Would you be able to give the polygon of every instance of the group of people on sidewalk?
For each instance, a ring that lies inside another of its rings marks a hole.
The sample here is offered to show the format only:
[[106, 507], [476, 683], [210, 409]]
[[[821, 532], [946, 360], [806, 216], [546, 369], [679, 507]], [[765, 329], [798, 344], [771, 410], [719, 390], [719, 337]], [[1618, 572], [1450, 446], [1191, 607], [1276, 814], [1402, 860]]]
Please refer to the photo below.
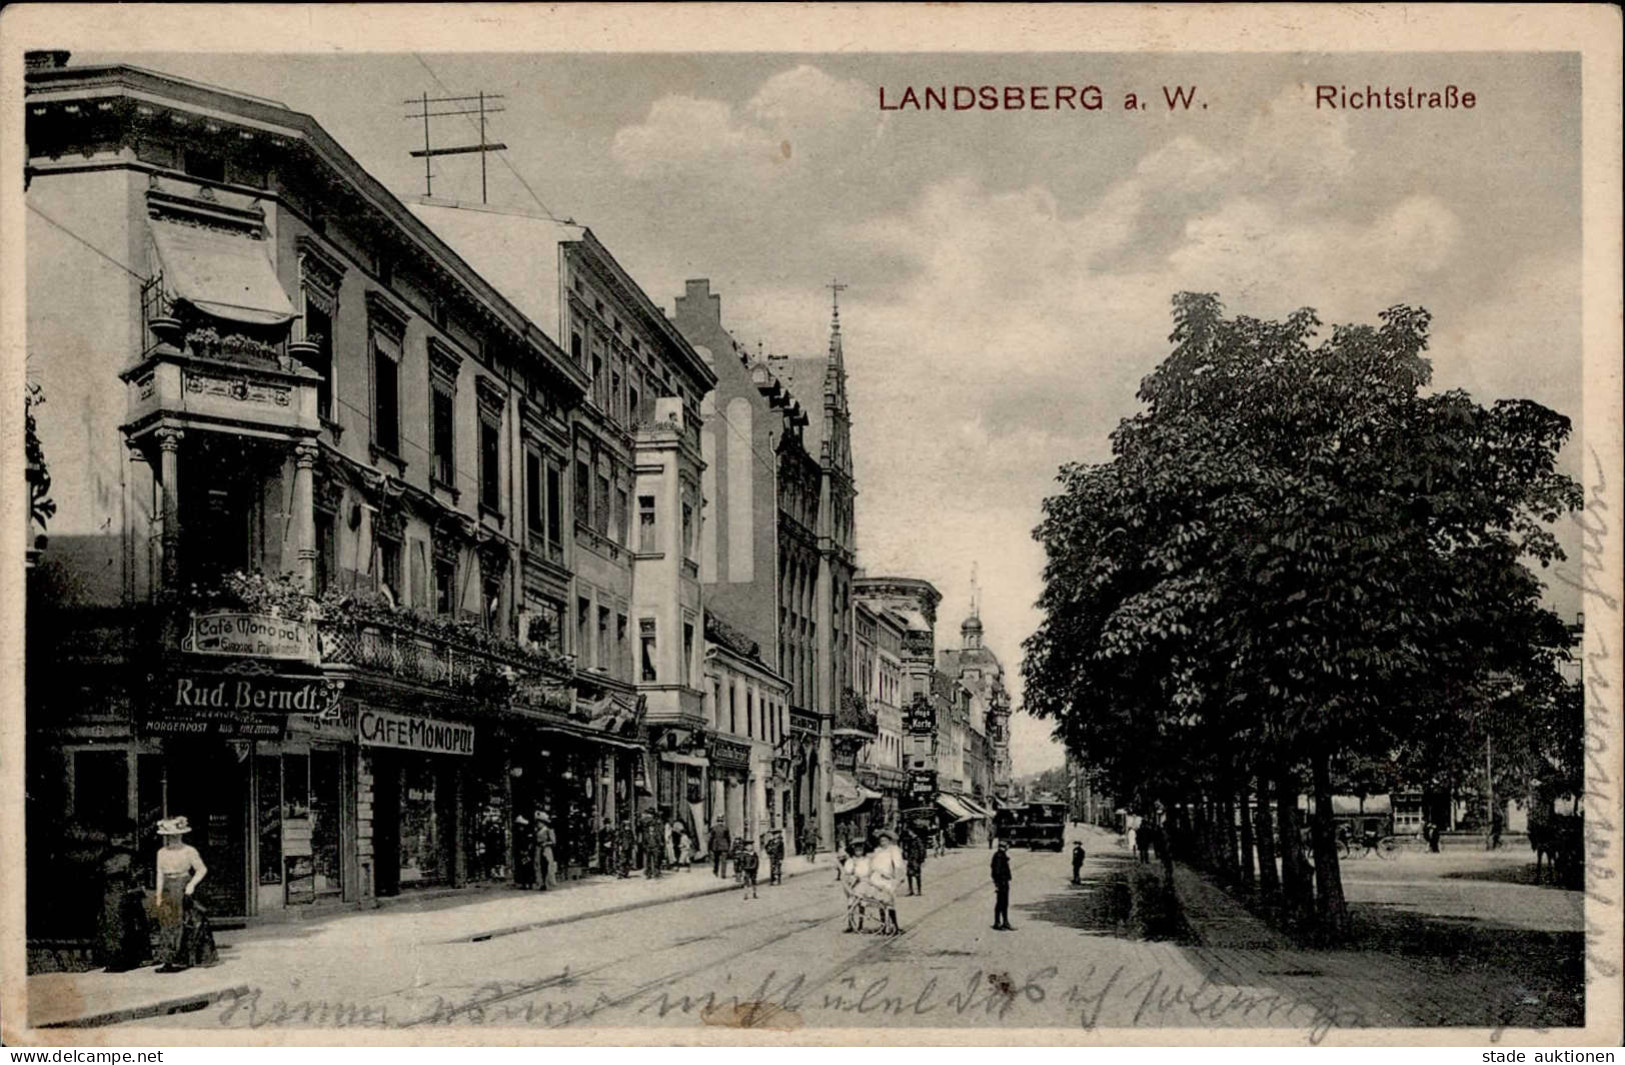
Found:
[[139, 853], [133, 828], [108, 840], [102, 863], [102, 902], [95, 953], [97, 961], [111, 972], [125, 972], [155, 960], [159, 972], [172, 973], [217, 963], [218, 953], [205, 908], [194, 893], [209, 871], [200, 853], [183, 839], [192, 829], [186, 816], [159, 820], [155, 829], [162, 842], [154, 857], [154, 889], [149, 893], [140, 874]]

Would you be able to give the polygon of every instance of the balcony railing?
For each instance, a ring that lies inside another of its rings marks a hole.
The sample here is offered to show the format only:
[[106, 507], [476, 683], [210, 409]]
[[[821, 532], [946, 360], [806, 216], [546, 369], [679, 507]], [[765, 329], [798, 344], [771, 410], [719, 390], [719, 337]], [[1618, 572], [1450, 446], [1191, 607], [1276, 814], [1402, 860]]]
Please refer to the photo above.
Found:
[[545, 676], [566, 679], [572, 674], [568, 658], [550, 652], [534, 653], [512, 646], [494, 644], [483, 646], [448, 635], [426, 632], [409, 624], [377, 619], [357, 620], [318, 620], [317, 624], [322, 662], [329, 665], [348, 665], [419, 683], [462, 690], [477, 690], [499, 676], [510, 682]]

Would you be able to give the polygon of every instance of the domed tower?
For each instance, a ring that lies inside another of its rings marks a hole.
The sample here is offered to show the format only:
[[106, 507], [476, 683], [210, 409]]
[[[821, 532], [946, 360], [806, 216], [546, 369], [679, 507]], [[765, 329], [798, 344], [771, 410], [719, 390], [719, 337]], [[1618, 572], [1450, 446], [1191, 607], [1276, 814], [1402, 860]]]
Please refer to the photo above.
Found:
[[966, 650], [977, 649], [982, 647], [983, 627], [978, 617], [974, 611], [961, 625], [961, 647]]

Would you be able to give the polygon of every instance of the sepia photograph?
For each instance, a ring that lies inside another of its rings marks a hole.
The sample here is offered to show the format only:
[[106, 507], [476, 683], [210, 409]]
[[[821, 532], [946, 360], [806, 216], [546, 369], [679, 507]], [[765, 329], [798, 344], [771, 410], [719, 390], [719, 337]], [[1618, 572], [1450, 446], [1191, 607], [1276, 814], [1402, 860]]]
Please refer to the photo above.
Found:
[[7, 1045], [592, 1044], [907, 1044], [1620, 1045], [1620, 958], [1620, 12], [1611, 8], [978, 5], [41, 6], [3, 15], [3, 368], [27, 419], [8, 435], [1, 810], [3, 1036]]

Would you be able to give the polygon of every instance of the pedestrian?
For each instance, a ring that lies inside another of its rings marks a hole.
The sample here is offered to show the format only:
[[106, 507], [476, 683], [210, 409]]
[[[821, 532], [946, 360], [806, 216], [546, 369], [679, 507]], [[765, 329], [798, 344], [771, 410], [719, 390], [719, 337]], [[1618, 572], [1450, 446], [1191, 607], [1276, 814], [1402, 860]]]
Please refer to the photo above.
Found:
[[810, 822], [803, 825], [800, 840], [802, 853], [807, 856], [809, 862], [816, 862], [818, 846], [818, 838], [816, 829]]
[[1008, 840], [1000, 840], [991, 862], [991, 877], [995, 887], [996, 894], [993, 930], [1013, 930], [1008, 917], [1010, 883], [1012, 878], [1008, 852]]
[[635, 863], [637, 842], [633, 824], [629, 817], [621, 820], [616, 831], [616, 853], [618, 878], [629, 878]]
[[863, 904], [869, 890], [868, 883], [871, 867], [860, 843], [853, 842], [843, 851], [837, 851], [839, 879], [843, 885], [847, 899], [848, 909], [848, 921], [845, 932], [858, 932], [862, 930], [863, 916]]
[[944, 830], [938, 829], [935, 833], [935, 857], [940, 858], [945, 856], [946, 839]]
[[783, 863], [785, 852], [784, 834], [782, 829], [772, 829], [767, 833], [764, 851], [768, 856], [770, 867], [770, 873], [769, 882], [771, 886], [781, 885], [783, 877]]
[[646, 811], [644, 816], [643, 833], [643, 842], [646, 856], [645, 875], [646, 879], [661, 878], [665, 849], [665, 834], [662, 821], [653, 814]]
[[713, 876], [727, 878], [729, 854], [732, 844], [731, 837], [723, 817], [718, 817], [711, 829], [708, 842], [713, 864]]
[[1424, 825], [1423, 832], [1424, 839], [1427, 843], [1431, 853], [1439, 853], [1439, 843], [1440, 833], [1439, 826], [1430, 821]]
[[557, 886], [555, 852], [556, 836], [551, 826], [549, 814], [539, 811], [536, 814], [534, 857], [537, 883], [542, 891]]
[[871, 858], [871, 869], [870, 878], [886, 914], [882, 927], [885, 934], [898, 934], [902, 931], [897, 919], [896, 904], [896, 882], [905, 876], [906, 862], [903, 854], [896, 841], [896, 833], [890, 829], [881, 829], [877, 834], [879, 845]]
[[1499, 849], [1504, 825], [1504, 820], [1500, 811], [1492, 813], [1489, 850]]
[[691, 866], [691, 852], [692, 846], [687, 832], [682, 823], [674, 818], [672, 822], [671, 829], [676, 867], [683, 871], [687, 871]]
[[604, 818], [598, 837], [600, 860], [600, 871], [606, 875], [614, 873], [617, 867], [616, 854], [616, 843], [614, 827], [612, 821], [608, 818]]
[[184, 923], [196, 886], [207, 876], [207, 868], [197, 850], [185, 843], [183, 837], [191, 831], [187, 817], [179, 816], [158, 821], [157, 832], [164, 841], [156, 855], [157, 915], [159, 927], [157, 958], [160, 972], [178, 972], [190, 967], [192, 963], [185, 940]]
[[536, 835], [531, 820], [520, 813], [514, 819], [515, 855], [514, 886], [522, 890], [534, 889], [536, 885], [535, 846]]
[[923, 895], [923, 864], [927, 855], [926, 841], [920, 832], [910, 832], [904, 851], [906, 866], [907, 894], [911, 896]]
[[759, 898], [757, 884], [759, 866], [759, 857], [753, 844], [747, 839], [743, 839], [736, 864], [740, 877], [740, 881], [743, 886], [743, 897], [749, 899]]
[[663, 840], [663, 863], [666, 868], [675, 868], [677, 860], [676, 856], [673, 820], [662, 813], [658, 819]]
[[1082, 841], [1074, 841], [1071, 858], [1072, 866], [1072, 884], [1081, 884], [1081, 871], [1086, 858], [1086, 854]]
[[150, 935], [143, 890], [136, 872], [138, 849], [135, 822], [127, 822], [108, 839], [101, 863], [102, 906], [98, 924], [99, 933], [96, 958], [109, 972], [124, 972], [142, 965], [150, 951]]
[[1138, 855], [1138, 859], [1141, 864], [1149, 864], [1150, 832], [1149, 826], [1142, 821], [1134, 829], [1134, 844]]

